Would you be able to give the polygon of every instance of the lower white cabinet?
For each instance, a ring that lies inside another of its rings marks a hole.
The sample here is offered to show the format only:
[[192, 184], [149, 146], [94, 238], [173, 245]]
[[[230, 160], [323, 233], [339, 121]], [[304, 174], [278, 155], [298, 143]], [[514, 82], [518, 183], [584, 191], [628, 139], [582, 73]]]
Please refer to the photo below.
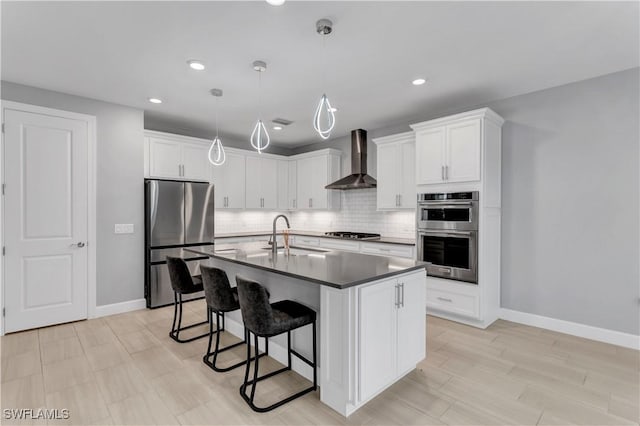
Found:
[[320, 372], [320, 400], [343, 415], [348, 416], [413, 369], [426, 357], [426, 315], [424, 307], [426, 284], [426, 270], [420, 269], [392, 277], [344, 289], [320, 286], [321, 310], [320, 345], [322, 365]]
[[397, 257], [414, 258], [414, 247], [409, 245], [390, 244], [384, 243], [362, 242], [361, 245], [361, 252], [367, 254], [371, 254], [385, 256]]
[[431, 277], [427, 277], [427, 290], [426, 301], [427, 311], [434, 314], [451, 314], [457, 317], [463, 317], [472, 320], [477, 320], [481, 319], [479, 286], [478, 285]]
[[358, 290], [359, 319], [361, 326], [359, 338], [360, 370], [358, 375], [360, 382], [358, 400], [363, 402], [370, 399], [391, 384], [395, 378], [408, 372], [425, 357], [425, 324], [426, 318], [423, 302], [425, 295], [425, 273], [386, 281], [378, 284], [363, 287]]

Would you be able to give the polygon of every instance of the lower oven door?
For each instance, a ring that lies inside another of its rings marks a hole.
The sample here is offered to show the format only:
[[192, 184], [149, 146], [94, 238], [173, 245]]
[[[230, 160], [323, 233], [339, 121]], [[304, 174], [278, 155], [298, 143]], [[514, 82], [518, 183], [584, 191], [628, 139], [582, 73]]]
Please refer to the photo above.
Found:
[[477, 254], [477, 231], [452, 231], [430, 230], [419, 230], [418, 235], [418, 259], [427, 263], [427, 275], [478, 284]]

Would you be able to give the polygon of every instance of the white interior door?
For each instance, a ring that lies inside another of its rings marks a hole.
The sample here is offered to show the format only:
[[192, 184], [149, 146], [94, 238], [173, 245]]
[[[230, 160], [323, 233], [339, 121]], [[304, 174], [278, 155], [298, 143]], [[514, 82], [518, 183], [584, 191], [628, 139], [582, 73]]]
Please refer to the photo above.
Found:
[[6, 108], [4, 112], [5, 134], [5, 233], [5, 332], [10, 332], [87, 318], [88, 264], [88, 152], [89, 134], [87, 121], [15, 110]]

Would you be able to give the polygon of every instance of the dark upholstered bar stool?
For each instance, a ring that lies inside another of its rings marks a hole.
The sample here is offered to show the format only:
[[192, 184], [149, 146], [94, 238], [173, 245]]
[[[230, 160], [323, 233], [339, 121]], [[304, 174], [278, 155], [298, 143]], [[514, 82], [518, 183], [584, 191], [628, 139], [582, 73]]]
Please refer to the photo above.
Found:
[[[289, 300], [284, 300], [270, 304], [266, 289], [257, 282], [236, 276], [239, 302], [245, 327], [249, 333], [254, 333], [254, 349], [257, 356], [258, 352], [258, 337], [268, 338], [274, 336], [287, 333], [288, 365], [283, 368], [258, 377], [259, 363], [259, 357], [255, 356], [255, 363], [253, 373], [253, 379], [249, 381], [249, 374], [251, 359], [251, 345], [247, 344], [247, 357], [244, 381], [240, 389], [241, 396], [254, 411], [261, 412], [267, 412], [310, 392], [317, 390], [316, 315], [315, 311], [299, 303]], [[294, 355], [309, 365], [313, 368], [313, 385], [286, 398], [266, 407], [259, 407], [254, 404], [255, 391], [258, 382], [286, 371], [291, 370], [291, 355]], [[313, 361], [309, 360], [291, 348], [291, 331], [309, 324], [312, 324], [313, 336]], [[246, 393], [248, 385], [251, 385], [250, 397]]]
[[[216, 331], [213, 330], [213, 319], [209, 322], [210, 327], [209, 332], [209, 341], [207, 351], [203, 358], [203, 362], [215, 371], [220, 372], [226, 372], [246, 364], [246, 360], [227, 367], [218, 367], [216, 363], [219, 352], [220, 353], [247, 343], [247, 332], [245, 328], [244, 341], [239, 342], [221, 349], [219, 348], [220, 340], [220, 334], [224, 329], [224, 325], [225, 313], [240, 309], [237, 287], [232, 289], [225, 271], [217, 268], [205, 266], [201, 266], [202, 279], [209, 316], [212, 319], [215, 312], [216, 318]], [[215, 348], [212, 352], [212, 342], [214, 333], [216, 336]]]
[[208, 333], [185, 339], [180, 339], [178, 334], [182, 331], [205, 324], [210, 321], [209, 311], [207, 309], [207, 320], [202, 322], [197, 323], [182, 327], [182, 320], [183, 306], [182, 295], [191, 294], [202, 291], [203, 288], [201, 276], [192, 276], [185, 261], [182, 258], [167, 256], [167, 264], [169, 271], [171, 284], [174, 292], [174, 314], [172, 326], [169, 336], [174, 340], [180, 343], [190, 342], [200, 338], [206, 337]]

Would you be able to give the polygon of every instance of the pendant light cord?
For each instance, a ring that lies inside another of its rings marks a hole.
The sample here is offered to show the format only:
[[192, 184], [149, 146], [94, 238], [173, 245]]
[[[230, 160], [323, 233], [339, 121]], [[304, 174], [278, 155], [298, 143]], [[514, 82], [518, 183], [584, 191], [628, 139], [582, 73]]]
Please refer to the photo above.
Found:
[[215, 119], [216, 133], [216, 137], [217, 139], [219, 135], [218, 132], [218, 120], [219, 102], [219, 97], [216, 97], [216, 104]]

